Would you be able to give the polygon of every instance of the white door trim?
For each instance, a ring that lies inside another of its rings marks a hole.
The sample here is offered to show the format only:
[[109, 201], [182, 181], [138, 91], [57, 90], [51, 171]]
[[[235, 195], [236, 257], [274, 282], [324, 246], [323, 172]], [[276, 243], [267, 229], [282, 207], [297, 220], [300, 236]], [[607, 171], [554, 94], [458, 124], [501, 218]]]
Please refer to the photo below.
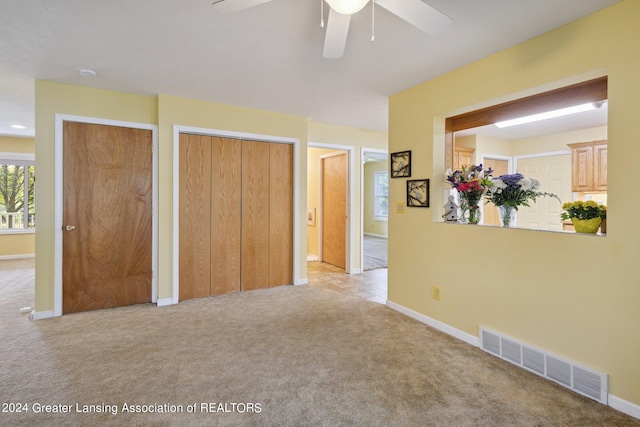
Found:
[[300, 223], [299, 216], [300, 208], [299, 195], [300, 181], [299, 174], [300, 166], [299, 162], [300, 140], [296, 138], [271, 135], [267, 135], [197, 127], [173, 125], [173, 222], [173, 255], [172, 264], [173, 268], [172, 299], [161, 299], [161, 305], [177, 304], [179, 300], [179, 175], [180, 160], [179, 155], [179, 143], [181, 133], [193, 134], [277, 143], [290, 144], [294, 147], [294, 191], [293, 240], [293, 279], [294, 285], [303, 284], [307, 281], [299, 277], [299, 251]]
[[158, 297], [158, 276], [157, 272], [158, 258], [158, 125], [113, 120], [62, 114], [55, 114], [54, 161], [55, 166], [54, 185], [54, 303], [53, 316], [62, 316], [62, 245], [63, 235], [62, 230], [63, 220], [63, 123], [66, 121], [150, 130], [152, 131], [153, 154], [152, 159], [152, 243], [152, 302], [156, 302]]

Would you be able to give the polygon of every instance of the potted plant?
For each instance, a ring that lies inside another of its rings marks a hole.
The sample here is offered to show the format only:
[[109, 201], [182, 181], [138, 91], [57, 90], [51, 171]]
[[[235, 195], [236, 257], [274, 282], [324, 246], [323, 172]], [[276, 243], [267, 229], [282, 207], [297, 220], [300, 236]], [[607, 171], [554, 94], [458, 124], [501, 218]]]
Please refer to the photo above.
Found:
[[579, 201], [567, 202], [562, 205], [564, 212], [560, 215], [563, 220], [570, 219], [574, 225], [576, 232], [583, 233], [596, 233], [602, 222], [606, 217], [607, 209], [605, 205], [601, 205], [592, 200], [584, 201], [577, 200]]

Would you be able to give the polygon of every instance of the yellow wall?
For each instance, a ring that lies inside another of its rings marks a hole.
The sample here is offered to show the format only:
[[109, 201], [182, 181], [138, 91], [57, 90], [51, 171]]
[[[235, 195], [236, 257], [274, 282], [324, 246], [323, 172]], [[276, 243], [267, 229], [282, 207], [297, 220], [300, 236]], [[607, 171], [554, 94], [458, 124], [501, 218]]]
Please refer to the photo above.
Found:
[[58, 231], [54, 229], [54, 153], [55, 113], [151, 124], [157, 123], [157, 102], [154, 97], [135, 95], [42, 81], [36, 81], [35, 89], [36, 133], [35, 143], [37, 159], [36, 204], [38, 219], [36, 238], [36, 276], [35, 307], [37, 312], [53, 310], [54, 286], [54, 233]]
[[370, 233], [378, 235], [387, 236], [388, 234], [388, 221], [375, 220], [375, 172], [384, 171], [388, 170], [388, 162], [367, 162], [364, 167], [364, 191], [365, 189], [363, 200], [364, 204], [363, 208], [364, 212], [364, 221], [363, 228], [365, 233]]
[[[640, 262], [640, 228], [626, 225], [635, 223], [640, 207], [640, 199], [629, 195], [629, 181], [640, 157], [640, 129], [637, 125], [638, 101], [640, 97], [640, 56], [633, 53], [640, 51], [639, 0], [626, 0], [604, 10], [395, 95], [390, 100], [389, 150], [411, 149], [414, 175], [432, 177], [432, 206], [431, 210], [411, 209], [401, 216], [391, 211], [389, 227], [389, 300], [475, 336], [482, 325], [609, 374], [609, 393], [640, 406], [640, 309]], [[601, 76], [609, 76], [608, 166], [608, 235], [603, 237], [442, 223], [444, 156], [444, 118], [526, 95]], [[404, 181], [391, 179], [391, 205], [404, 199]], [[441, 286], [441, 301], [430, 297], [433, 285]]]
[[159, 298], [170, 298], [172, 290], [172, 257], [173, 253], [172, 230], [172, 202], [173, 158], [172, 154], [173, 138], [173, 126], [176, 125], [263, 135], [294, 138], [299, 139], [300, 186], [298, 195], [300, 203], [298, 215], [299, 223], [299, 250], [298, 277], [293, 279], [306, 278], [306, 196], [306, 164], [307, 122], [305, 118], [258, 110], [213, 103], [164, 95], [159, 95], [159, 115], [160, 131], [159, 146], [160, 194], [159, 207], [161, 215], [159, 220], [160, 236], [159, 267]]
[[513, 155], [517, 156], [521, 155], [568, 150], [570, 149], [567, 144], [600, 140], [607, 140], [607, 126], [589, 128], [580, 130], [558, 133], [542, 136], [523, 139], [515, 140], [513, 146]]
[[[232, 132], [278, 137], [295, 138], [299, 140], [299, 213], [299, 258], [297, 279], [306, 279], [307, 138], [312, 134], [315, 141], [336, 144], [347, 144], [356, 147], [359, 160], [359, 147], [386, 148], [386, 133], [367, 131], [308, 122], [307, 118], [164, 95], [156, 97], [143, 96], [88, 88], [43, 81], [36, 81], [36, 134], [35, 149], [39, 157], [37, 188], [38, 232], [36, 236], [35, 251], [38, 261], [36, 265], [36, 312], [43, 312], [53, 310], [54, 255], [54, 158], [55, 113], [158, 125], [159, 149], [159, 241], [158, 262], [159, 266], [158, 289], [158, 299], [172, 298], [173, 288], [173, 238], [172, 234], [173, 188], [173, 126], [177, 125]], [[356, 197], [359, 197], [359, 178], [356, 183]], [[356, 168], [356, 178], [360, 173], [360, 169]], [[359, 219], [356, 226], [359, 232], [360, 223]]]
[[[0, 234], [0, 257], [8, 257], [24, 255], [30, 255], [35, 254], [35, 233], [27, 233], [25, 234]], [[0, 136], [0, 152], [9, 153], [24, 153], [31, 154], [35, 153], [35, 142], [33, 138], [20, 138], [4, 136]]]
[[35, 154], [35, 142], [33, 138], [24, 138], [4, 136], [0, 135], [0, 152], [19, 153]]

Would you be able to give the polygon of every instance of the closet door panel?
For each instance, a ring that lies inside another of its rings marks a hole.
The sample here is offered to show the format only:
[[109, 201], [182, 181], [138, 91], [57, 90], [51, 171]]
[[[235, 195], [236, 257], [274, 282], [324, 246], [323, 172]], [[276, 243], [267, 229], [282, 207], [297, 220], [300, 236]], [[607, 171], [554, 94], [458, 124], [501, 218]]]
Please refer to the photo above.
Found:
[[241, 287], [241, 190], [241, 166], [242, 144], [240, 140], [216, 137], [212, 137], [211, 174], [211, 288], [210, 295], [218, 295], [233, 292], [239, 292]]
[[180, 220], [179, 231], [179, 299], [182, 300], [209, 296], [211, 279], [210, 270], [211, 247], [210, 242], [211, 208], [211, 138], [206, 136], [181, 134], [179, 153], [180, 161], [179, 174], [179, 189], [180, 199], [179, 216]]
[[288, 144], [270, 143], [270, 180], [269, 191], [270, 195], [269, 256], [269, 287], [293, 284], [293, 146]]
[[269, 143], [252, 141], [242, 141], [242, 254], [241, 265], [242, 291], [264, 288], [269, 287], [269, 175], [270, 171], [269, 162]]

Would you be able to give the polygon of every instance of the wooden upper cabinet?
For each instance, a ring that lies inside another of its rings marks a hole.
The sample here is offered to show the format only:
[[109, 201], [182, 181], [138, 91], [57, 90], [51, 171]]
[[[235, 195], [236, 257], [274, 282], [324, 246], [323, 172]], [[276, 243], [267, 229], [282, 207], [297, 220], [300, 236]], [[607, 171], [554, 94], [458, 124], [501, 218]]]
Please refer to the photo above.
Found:
[[584, 143], [568, 144], [571, 149], [572, 155], [572, 191], [576, 192], [603, 191], [607, 191], [607, 141], [594, 141]]
[[471, 148], [463, 147], [454, 147], [454, 155], [453, 170], [460, 170], [463, 166], [468, 167], [473, 165], [473, 160], [475, 149]]
[[594, 191], [607, 191], [607, 142], [595, 145], [594, 146]]

